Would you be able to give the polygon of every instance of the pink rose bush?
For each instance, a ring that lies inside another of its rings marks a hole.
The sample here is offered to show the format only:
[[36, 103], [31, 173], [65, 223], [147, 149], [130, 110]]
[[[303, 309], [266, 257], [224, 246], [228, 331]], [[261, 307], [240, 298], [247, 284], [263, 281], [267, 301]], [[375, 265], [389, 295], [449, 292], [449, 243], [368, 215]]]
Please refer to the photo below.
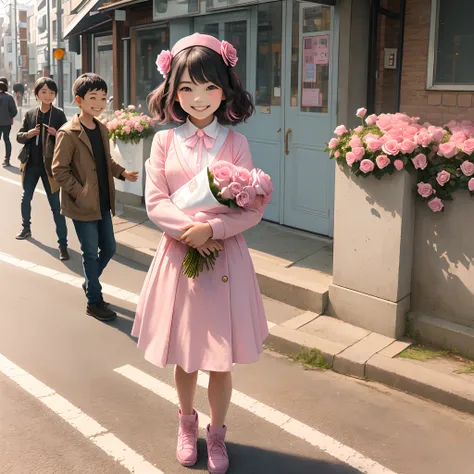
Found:
[[111, 119], [104, 118], [102, 121], [106, 125], [109, 132], [109, 138], [121, 140], [125, 143], [132, 143], [137, 144], [143, 139], [154, 134], [154, 129], [155, 123], [152, 118], [138, 111], [134, 105], [129, 105], [127, 108], [115, 111]]
[[418, 194], [434, 212], [444, 211], [444, 202], [452, 199], [453, 192], [458, 189], [468, 190], [474, 197], [474, 121], [452, 121], [442, 127], [427, 123], [421, 124], [419, 118], [400, 113], [393, 114], [367, 115], [366, 108], [359, 108], [355, 114], [363, 124], [351, 129], [342, 124], [335, 129], [336, 138], [331, 139], [326, 150], [332, 159], [336, 159], [340, 166], [348, 166], [351, 172], [358, 177], [365, 177], [373, 176], [380, 179], [387, 175], [404, 171], [417, 172]]

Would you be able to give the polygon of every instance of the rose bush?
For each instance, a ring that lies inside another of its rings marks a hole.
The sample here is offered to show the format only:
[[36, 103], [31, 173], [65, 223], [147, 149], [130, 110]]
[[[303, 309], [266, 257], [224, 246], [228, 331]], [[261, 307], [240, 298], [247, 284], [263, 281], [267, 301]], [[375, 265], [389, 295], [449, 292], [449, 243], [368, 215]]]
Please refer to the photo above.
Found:
[[468, 190], [474, 197], [474, 122], [466, 121], [451, 121], [443, 127], [435, 126], [428, 123], [421, 125], [418, 117], [410, 117], [402, 113], [365, 116], [367, 112], [365, 108], [360, 108], [355, 115], [362, 120], [362, 125], [350, 130], [344, 125], [339, 125], [334, 132], [337, 137], [330, 140], [326, 150], [341, 166], [347, 165], [356, 176], [367, 177], [372, 175], [379, 179], [397, 172], [417, 172], [417, 194], [425, 200], [432, 211], [437, 212], [444, 210], [444, 201], [453, 200], [452, 193], [458, 189]]

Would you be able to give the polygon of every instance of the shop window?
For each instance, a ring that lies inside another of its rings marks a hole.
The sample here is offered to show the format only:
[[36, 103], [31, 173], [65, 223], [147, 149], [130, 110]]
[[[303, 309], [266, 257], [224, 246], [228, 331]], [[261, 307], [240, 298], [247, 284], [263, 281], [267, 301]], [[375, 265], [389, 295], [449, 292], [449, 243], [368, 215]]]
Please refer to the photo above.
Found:
[[472, 20], [474, 16], [474, 2], [470, 0], [432, 0], [432, 7], [429, 56], [428, 88], [449, 90], [474, 90], [474, 63], [472, 59], [472, 52], [474, 48], [474, 30], [472, 26]]
[[105, 81], [108, 87], [108, 98], [113, 94], [113, 40], [112, 35], [107, 35], [105, 36], [98, 36], [94, 37], [94, 72], [102, 77]]
[[276, 4], [266, 4], [258, 6], [257, 56], [257, 67], [256, 90], [255, 101], [257, 105], [268, 105], [277, 106], [281, 105], [281, 73], [282, 69], [281, 62], [282, 32], [282, 3]]
[[135, 106], [141, 105], [144, 112], [147, 112], [147, 108], [146, 103], [148, 95], [162, 83], [164, 77], [157, 71], [156, 62], [157, 57], [162, 50], [167, 50], [170, 48], [169, 41], [169, 31], [167, 27], [159, 27], [155, 28], [136, 31], [136, 94], [135, 92], [136, 101]]

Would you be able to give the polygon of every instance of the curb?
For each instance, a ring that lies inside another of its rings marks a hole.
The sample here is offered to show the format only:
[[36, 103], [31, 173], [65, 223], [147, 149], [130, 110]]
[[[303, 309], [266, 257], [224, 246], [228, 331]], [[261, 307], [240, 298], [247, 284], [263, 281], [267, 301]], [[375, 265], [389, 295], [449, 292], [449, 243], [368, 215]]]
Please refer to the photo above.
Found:
[[[474, 392], [471, 387], [462, 380], [453, 375], [445, 374], [410, 364], [395, 357], [409, 346], [411, 342], [390, 340], [376, 333], [372, 333], [362, 340], [346, 349], [341, 344], [277, 325], [273, 325], [270, 329], [270, 334], [265, 342], [267, 348], [284, 355], [292, 357], [304, 349], [319, 349], [330, 369], [336, 372], [368, 381], [378, 382], [409, 394], [418, 396], [457, 410], [474, 415]], [[373, 347], [377, 350], [369, 356], [367, 350], [368, 345]], [[379, 348], [386, 342], [390, 342], [384, 349]]]

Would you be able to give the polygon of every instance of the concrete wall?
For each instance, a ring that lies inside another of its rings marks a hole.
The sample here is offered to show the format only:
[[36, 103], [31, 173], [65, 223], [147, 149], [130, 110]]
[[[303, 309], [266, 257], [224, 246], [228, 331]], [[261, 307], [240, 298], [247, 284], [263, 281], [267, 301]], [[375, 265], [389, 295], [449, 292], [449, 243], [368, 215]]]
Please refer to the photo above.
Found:
[[416, 207], [416, 216], [414, 246], [414, 255], [412, 277], [412, 310], [469, 327], [474, 329], [474, 221], [472, 217], [474, 202], [467, 191], [458, 191], [455, 195], [454, 201], [446, 203], [445, 212], [435, 214], [423, 203], [418, 201]]

